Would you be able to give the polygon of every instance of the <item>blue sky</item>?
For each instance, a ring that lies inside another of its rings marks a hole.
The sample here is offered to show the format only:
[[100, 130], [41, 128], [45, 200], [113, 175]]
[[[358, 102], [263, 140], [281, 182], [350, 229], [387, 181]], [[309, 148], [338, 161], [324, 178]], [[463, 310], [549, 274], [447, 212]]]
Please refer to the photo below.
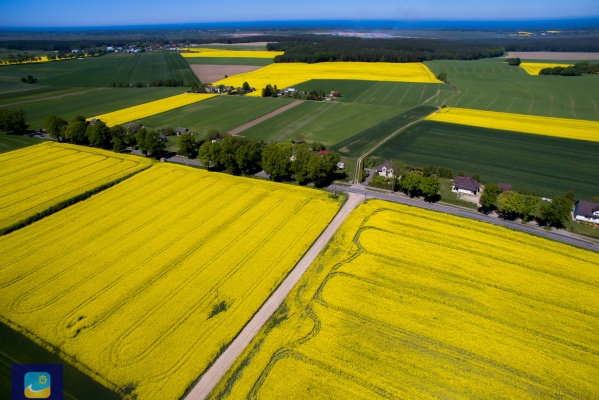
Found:
[[0, 27], [101, 26], [242, 21], [293, 20], [411, 20], [521, 20], [591, 17], [599, 17], [599, 0], [593, 0], [424, 0], [302, 0], [234, 0], [218, 1], [196, 0], [144, 0], [0, 0]]

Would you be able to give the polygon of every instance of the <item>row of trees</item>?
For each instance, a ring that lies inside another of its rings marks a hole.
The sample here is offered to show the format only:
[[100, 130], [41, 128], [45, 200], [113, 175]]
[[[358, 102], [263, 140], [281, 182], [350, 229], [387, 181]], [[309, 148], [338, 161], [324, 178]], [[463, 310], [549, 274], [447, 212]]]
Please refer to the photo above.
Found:
[[16, 134], [22, 134], [26, 132], [28, 127], [26, 123], [25, 115], [26, 115], [24, 110], [16, 110], [0, 109], [0, 131], [3, 131]]
[[418, 62], [439, 59], [452, 59], [469, 60], [501, 56], [505, 50], [504, 46], [477, 41], [448, 41], [425, 39], [365, 39], [350, 37], [322, 36], [313, 35], [299, 35], [283, 38], [277, 42], [267, 44], [267, 49], [275, 51], [286, 51], [283, 55], [276, 56], [273, 62], [300, 62], [313, 63], [333, 61], [393, 62]]
[[165, 80], [159, 79], [153, 81], [149, 84], [142, 82], [135, 82], [137, 83], [129, 82], [123, 82], [121, 81], [112, 83], [112, 86], [116, 88], [123, 88], [136, 87], [138, 88], [150, 86], [151, 87], [191, 87], [192, 84], [187, 83], [182, 80], [168, 79]]
[[24, 52], [26, 53], [22, 53], [14, 54], [10, 53], [4, 56], [0, 60], [0, 64], [17, 64], [35, 62], [41, 61], [41, 57], [37, 56], [32, 53]]
[[121, 152], [128, 146], [139, 148], [145, 156], [151, 155], [159, 158], [165, 148], [165, 144], [160, 138], [158, 133], [154, 131], [148, 131], [143, 127], [134, 132], [126, 130], [123, 126], [117, 125], [109, 128], [104, 122], [98, 120], [94, 124], [88, 123], [83, 116], [77, 116], [70, 123], [63, 119], [54, 115], [49, 115], [45, 122], [45, 128], [49, 135], [59, 140], [81, 145], [91, 145], [95, 147], [106, 149], [111, 149], [117, 152]]
[[562, 227], [566, 221], [570, 220], [570, 216], [574, 203], [574, 193], [570, 191], [563, 195], [554, 197], [551, 201], [546, 201], [535, 195], [531, 194], [524, 195], [514, 191], [507, 191], [501, 192], [497, 184], [488, 183], [485, 187], [481, 195], [480, 202], [483, 212], [489, 212], [495, 209], [504, 218], [513, 220], [514, 219], [520, 218], [525, 222], [536, 220], [544, 224], [557, 227]]
[[[229, 136], [219, 141], [207, 141], [200, 146], [197, 158], [206, 166], [214, 170], [226, 171], [235, 174], [253, 174], [262, 170], [269, 175], [271, 179], [277, 181], [294, 180], [301, 184], [307, 184], [310, 180], [318, 186], [331, 182], [337, 169], [337, 164], [340, 159], [339, 155], [333, 152], [328, 152], [322, 155], [315, 153], [311, 147], [303, 143], [277, 143], [265, 144], [264, 142], [235, 136]], [[191, 135], [182, 135], [180, 139], [180, 147], [183, 153], [189, 154], [189, 149], [193, 147]]]
[[564, 67], [560, 66], [544, 68], [539, 72], [539, 75], [550, 75], [573, 76], [579, 76], [583, 74], [599, 74], [599, 64], [592, 64], [586, 61], [576, 63], [576, 64], [572, 66]]

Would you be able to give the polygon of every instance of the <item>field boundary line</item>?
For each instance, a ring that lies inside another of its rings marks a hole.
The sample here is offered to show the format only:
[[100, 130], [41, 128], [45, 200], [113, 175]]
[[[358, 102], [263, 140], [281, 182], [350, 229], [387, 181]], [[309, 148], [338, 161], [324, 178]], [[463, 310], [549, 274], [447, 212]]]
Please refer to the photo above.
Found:
[[236, 135], [254, 126], [271, 118], [292, 108], [304, 102], [303, 100], [297, 100], [293, 102], [264, 115], [249, 122], [231, 130], [225, 133], [228, 135]]
[[104, 87], [100, 87], [102, 88], [97, 88], [80, 91], [61, 95], [53, 96], [37, 99], [29, 100], [18, 102], [10, 103], [6, 104], [2, 104], [2, 107], [22, 104], [35, 102], [48, 100], [59, 99], [65, 97], [81, 94], [94, 91], [108, 89]]
[[338, 229], [341, 224], [347, 217], [363, 200], [363, 196], [350, 194], [348, 200], [310, 248], [283, 281], [261, 307], [239, 334], [208, 370], [200, 378], [184, 399], [188, 400], [205, 399], [240, 355], [279, 307], [287, 296]]

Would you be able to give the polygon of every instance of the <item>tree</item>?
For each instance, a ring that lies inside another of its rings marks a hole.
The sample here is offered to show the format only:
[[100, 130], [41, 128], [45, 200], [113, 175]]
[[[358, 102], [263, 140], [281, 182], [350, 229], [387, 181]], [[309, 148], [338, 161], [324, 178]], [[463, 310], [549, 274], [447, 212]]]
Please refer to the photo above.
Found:
[[403, 190], [412, 197], [416, 196], [420, 189], [420, 185], [422, 180], [422, 176], [413, 172], [408, 173], [401, 179], [400, 184]]
[[70, 122], [64, 131], [64, 135], [65, 139], [74, 144], [84, 145], [88, 144], [88, 139], [86, 133], [88, 124], [83, 116], [76, 116], [71, 123]]
[[262, 152], [262, 166], [265, 172], [269, 175], [272, 180], [281, 180], [287, 178], [291, 172], [291, 161], [292, 151], [291, 144], [287, 143], [273, 143], [265, 146]]
[[198, 146], [193, 136], [189, 133], [184, 133], [180, 135], [178, 140], [179, 154], [189, 158], [196, 158], [198, 154]]
[[158, 158], [162, 153], [166, 147], [165, 143], [161, 140], [158, 133], [154, 131], [146, 132], [145, 139], [145, 146], [146, 152], [152, 155], [153, 157]]
[[311, 150], [305, 145], [295, 145], [294, 148], [293, 161], [291, 167], [291, 171], [293, 174], [295, 179], [298, 183], [303, 184], [308, 180], [308, 164], [312, 154]]
[[337, 168], [337, 164], [340, 159], [339, 155], [333, 152], [329, 152], [323, 155], [314, 155], [310, 157], [307, 167], [307, 173], [309, 178], [314, 182], [316, 186], [321, 186], [331, 181]]
[[505, 217], [513, 218], [518, 215], [523, 205], [523, 201], [522, 197], [519, 193], [511, 191], [506, 191], [497, 196], [498, 210]]
[[480, 203], [483, 209], [490, 209], [493, 204], [497, 201], [497, 198], [501, 191], [498, 185], [493, 183], [490, 183], [485, 186], [480, 198]]
[[507, 61], [508, 65], [513, 66], [519, 66], [521, 63], [521, 59], [517, 57], [515, 58], [508, 58]]
[[89, 124], [86, 129], [86, 133], [89, 143], [93, 146], [100, 148], [110, 148], [111, 140], [111, 135], [110, 130], [103, 121], [98, 120], [93, 124]]
[[211, 129], [207, 132], [206, 137], [208, 141], [211, 141], [215, 139], [221, 138], [221, 135], [219, 131], [215, 129]]
[[210, 168], [212, 164], [211, 161], [212, 161], [211, 148], [212, 143], [208, 141], [202, 144], [199, 149], [197, 158], [206, 168]]
[[147, 144], [146, 140], [147, 132], [145, 128], [142, 128], [138, 129], [135, 135], [137, 146], [140, 151], [146, 156], [148, 155], [148, 151]]
[[522, 218], [524, 222], [531, 220], [536, 216], [539, 199], [539, 197], [532, 195], [525, 195], [521, 211]]
[[0, 130], [17, 134], [21, 134], [26, 132], [28, 126], [25, 121], [25, 110], [16, 110], [0, 109]]
[[246, 92], [250, 92], [251, 90], [251, 88], [248, 82], [246, 81], [245, 81], [242, 86], [242, 89]]
[[443, 82], [447, 82], [447, 73], [443, 72], [441, 72], [437, 77], [437, 79]]
[[561, 227], [570, 218], [570, 214], [572, 210], [573, 204], [572, 200], [565, 195], [563, 196], [558, 196], [553, 198], [551, 202], [545, 202], [541, 203], [539, 215], [540, 219], [550, 226]]
[[273, 88], [271, 84], [267, 84], [262, 90], [262, 97], [272, 97], [273, 93]]
[[433, 201], [433, 199], [437, 197], [440, 189], [440, 184], [438, 178], [430, 176], [432, 177], [425, 177], [421, 179], [420, 190], [424, 196], [427, 201]]
[[45, 128], [48, 133], [51, 137], [55, 138], [59, 141], [64, 140], [64, 130], [68, 124], [67, 121], [55, 115], [49, 115], [45, 121]]

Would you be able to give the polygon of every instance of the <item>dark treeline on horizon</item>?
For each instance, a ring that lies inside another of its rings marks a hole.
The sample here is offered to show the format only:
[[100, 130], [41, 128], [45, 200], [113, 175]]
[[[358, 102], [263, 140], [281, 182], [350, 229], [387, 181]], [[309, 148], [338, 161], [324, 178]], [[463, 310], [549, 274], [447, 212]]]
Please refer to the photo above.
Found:
[[54, 40], [46, 39], [0, 40], [0, 48], [18, 51], [29, 51], [34, 50], [68, 52], [72, 50], [105, 46], [124, 46], [134, 43], [138, 45], [203, 44], [213, 43], [236, 44], [255, 42], [268, 42], [267, 50], [285, 51], [284, 55], [275, 57], [275, 62], [303, 62], [312, 63], [330, 61], [409, 62], [445, 59], [470, 60], [501, 56], [506, 51], [540, 51], [599, 52], [599, 41], [596, 37], [583, 35], [564, 38], [547, 37], [491, 39], [447, 40], [411, 38], [378, 39], [307, 34], [284, 35], [270, 34], [242, 37], [228, 37], [218, 36], [214, 32], [201, 36], [178, 32], [167, 39], [158, 35], [142, 38], [129, 38], [124, 33], [122, 37]]

